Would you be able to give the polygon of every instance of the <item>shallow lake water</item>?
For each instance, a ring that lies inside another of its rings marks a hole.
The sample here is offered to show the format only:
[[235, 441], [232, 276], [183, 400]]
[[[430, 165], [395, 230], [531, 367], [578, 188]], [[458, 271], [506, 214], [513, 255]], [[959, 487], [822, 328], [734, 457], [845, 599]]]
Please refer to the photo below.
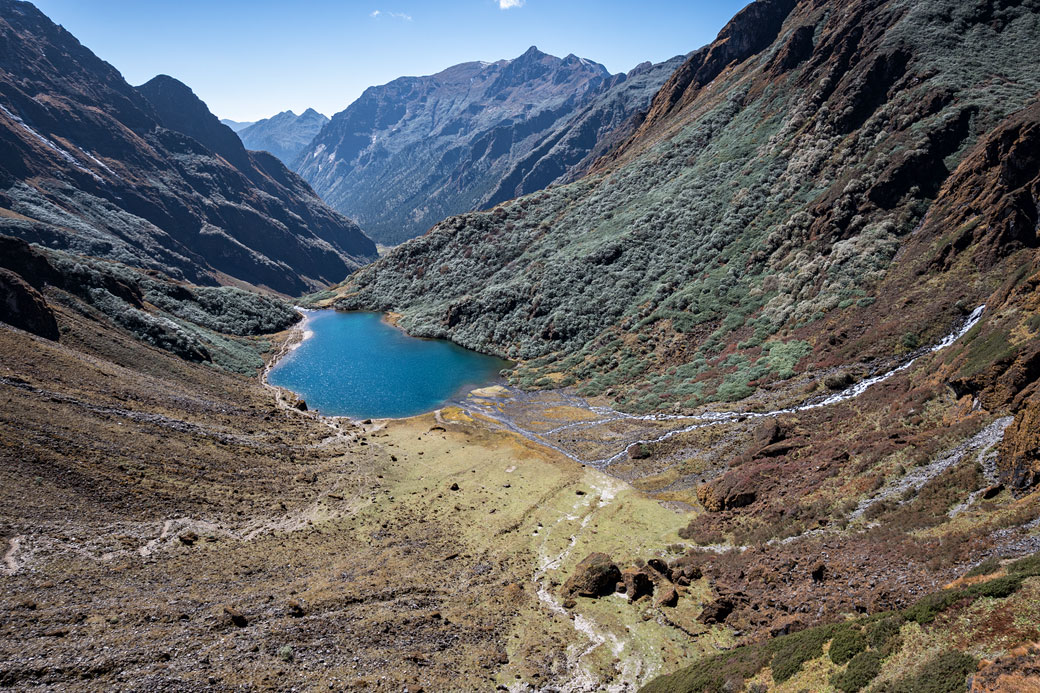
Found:
[[299, 393], [311, 409], [326, 415], [359, 418], [401, 418], [435, 410], [457, 395], [496, 381], [509, 362], [468, 350], [446, 341], [413, 338], [385, 322], [379, 313], [345, 313], [328, 310], [309, 312], [305, 328], [308, 336], [269, 372], [268, 383]]

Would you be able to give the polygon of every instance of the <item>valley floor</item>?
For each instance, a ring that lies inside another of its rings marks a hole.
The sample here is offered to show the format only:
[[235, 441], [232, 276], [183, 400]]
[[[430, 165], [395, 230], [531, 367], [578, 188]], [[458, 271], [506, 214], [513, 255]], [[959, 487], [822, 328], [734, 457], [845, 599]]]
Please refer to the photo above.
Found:
[[[135, 343], [119, 343], [91, 324], [62, 313], [70, 328], [59, 345], [7, 328], [0, 330], [1, 539], [2, 543], [0, 685], [27, 688], [158, 690], [211, 688], [324, 690], [354, 687], [401, 690], [476, 690], [560, 686], [568, 690], [597, 690], [603, 680], [624, 691], [677, 666], [696, 651], [710, 652], [732, 640], [721, 626], [685, 633], [648, 604], [631, 605], [621, 596], [564, 609], [558, 586], [587, 552], [604, 550], [649, 557], [674, 540], [686, 519], [597, 470], [583, 467], [511, 433], [494, 432], [454, 407], [426, 416], [365, 426], [327, 420], [276, 406], [272, 394], [257, 383], [190, 364]], [[692, 623], [699, 604], [711, 596], [706, 584], [695, 584], [680, 609]], [[104, 356], [116, 357], [133, 368], [116, 366]]]
[[[0, 327], [0, 686], [29, 690], [491, 690], [628, 691], [713, 654], [774, 635], [859, 612], [903, 608], [988, 555], [1025, 555], [1038, 549], [1035, 497], [966, 495], [950, 517], [904, 535], [874, 518], [918, 510], [909, 496], [963, 464], [987, 463], [1009, 420], [959, 412], [955, 399], [940, 406], [953, 423], [931, 445], [937, 450], [913, 471], [872, 489], [851, 471], [832, 481], [814, 479], [820, 465], [785, 476], [787, 486], [812, 484], [861, 502], [848, 507], [849, 520], [776, 525], [767, 503], [783, 502], [783, 491], [770, 491], [760, 507], [699, 513], [698, 483], [740, 466], [739, 452], [761, 436], [756, 420], [742, 418], [676, 435], [611, 464], [609, 475], [575, 458], [594, 444], [626, 451], [631, 441], [668, 435], [676, 423], [626, 419], [575, 399], [490, 388], [425, 417], [362, 424], [301, 412], [261, 382], [184, 361], [131, 339], [54, 301], [62, 334], [60, 344]], [[623, 569], [649, 570], [647, 560], [693, 561], [704, 569], [676, 584], [675, 606], [658, 603], [671, 584], [660, 580], [652, 598], [571, 598], [564, 585], [584, 557], [606, 552]], [[777, 424], [782, 447], [816, 449], [841, 432], [849, 413], [813, 410]], [[989, 654], [1040, 637], [1031, 615], [1036, 578], [1029, 577], [1014, 609], [1024, 618], [1001, 626], [976, 647]], [[896, 377], [862, 402], [846, 401], [838, 406], [869, 412], [904, 387]], [[816, 663], [791, 682], [826, 681], [832, 666]], [[560, 451], [532, 438], [531, 431], [562, 434]], [[729, 599], [732, 616], [704, 617]], [[720, 516], [738, 527], [723, 534], [714, 528]], [[801, 427], [827, 434], [806, 442]], [[942, 637], [929, 631], [920, 636], [935, 645]]]

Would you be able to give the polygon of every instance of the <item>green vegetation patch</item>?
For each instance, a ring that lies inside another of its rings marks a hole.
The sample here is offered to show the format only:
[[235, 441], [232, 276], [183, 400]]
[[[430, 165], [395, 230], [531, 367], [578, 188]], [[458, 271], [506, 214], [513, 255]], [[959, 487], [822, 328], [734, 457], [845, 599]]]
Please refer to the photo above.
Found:
[[835, 664], [842, 665], [865, 650], [867, 646], [867, 638], [858, 626], [849, 626], [838, 630], [834, 637], [829, 650], [829, 657]]
[[882, 665], [882, 655], [875, 651], [864, 651], [859, 653], [849, 661], [848, 666], [844, 671], [833, 676], [831, 682], [836, 688], [846, 693], [856, 693], [871, 683], [880, 673]]
[[882, 683], [873, 690], [877, 693], [955, 693], [966, 690], [966, 677], [976, 670], [977, 664], [976, 658], [958, 651], [951, 650], [942, 653], [929, 660], [914, 673], [891, 682]]

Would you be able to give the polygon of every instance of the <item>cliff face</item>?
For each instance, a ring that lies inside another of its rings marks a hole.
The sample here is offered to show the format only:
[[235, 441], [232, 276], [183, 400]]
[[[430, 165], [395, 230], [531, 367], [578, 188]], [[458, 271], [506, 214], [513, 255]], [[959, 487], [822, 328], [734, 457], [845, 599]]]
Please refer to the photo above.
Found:
[[30, 241], [159, 270], [200, 283], [235, 280], [294, 294], [340, 279], [375, 256], [375, 247], [356, 225], [325, 206], [304, 182], [267, 154], [247, 152], [233, 132], [218, 121], [184, 84], [162, 76], [135, 90], [113, 69], [28, 3], [6, 0], [0, 3], [0, 197], [2, 231]]
[[517, 59], [492, 63], [465, 63], [428, 77], [405, 77], [366, 91], [355, 103], [334, 117], [296, 161], [295, 167], [334, 208], [359, 220], [379, 241], [393, 244], [421, 234], [446, 216], [487, 206], [542, 187], [571, 173], [584, 171], [608, 141], [608, 134], [624, 128], [645, 106], [675, 64], [645, 66], [629, 75], [611, 76], [603, 66], [574, 56], [555, 58], [533, 48]]

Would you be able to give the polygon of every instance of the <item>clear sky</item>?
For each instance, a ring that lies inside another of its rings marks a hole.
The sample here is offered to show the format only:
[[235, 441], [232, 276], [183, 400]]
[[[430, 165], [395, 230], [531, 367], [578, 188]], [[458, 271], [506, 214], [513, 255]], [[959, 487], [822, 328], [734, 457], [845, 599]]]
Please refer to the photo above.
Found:
[[730, 17], [751, 0], [76, 0], [33, 0], [40, 9], [79, 38], [82, 43], [122, 72], [129, 83], [139, 85], [157, 74], [166, 73], [188, 84], [222, 119], [257, 120], [290, 108], [299, 114], [309, 106], [329, 116], [345, 108], [367, 88], [402, 76], [432, 74], [456, 63], [517, 57], [532, 45], [560, 57], [570, 53], [602, 63], [612, 72], [625, 72], [644, 60], [659, 61], [690, 52], [711, 41]]

